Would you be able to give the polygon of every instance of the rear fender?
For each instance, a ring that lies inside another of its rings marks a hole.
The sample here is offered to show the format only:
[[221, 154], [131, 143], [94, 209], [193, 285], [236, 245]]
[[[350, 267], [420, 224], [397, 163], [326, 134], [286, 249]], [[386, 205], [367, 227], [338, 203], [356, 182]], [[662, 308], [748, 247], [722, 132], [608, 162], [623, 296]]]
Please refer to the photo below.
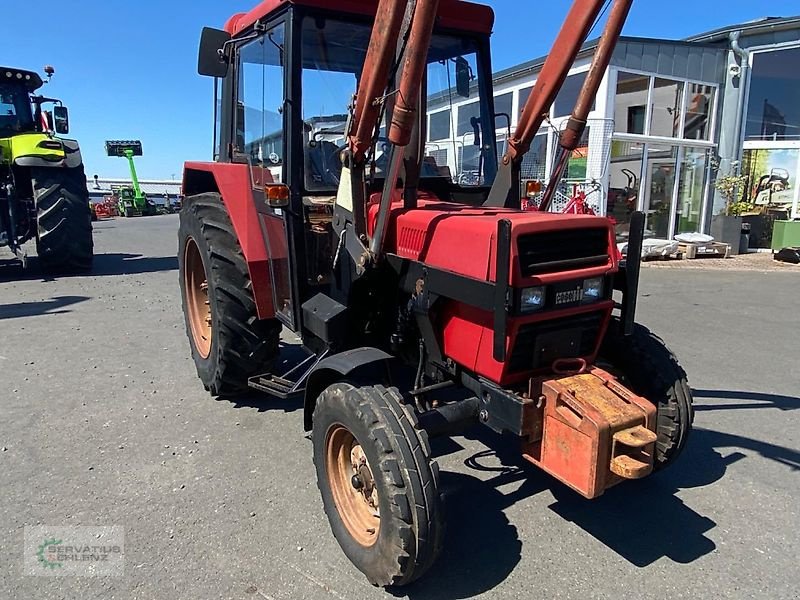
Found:
[[251, 177], [249, 165], [222, 163], [187, 162], [184, 167], [183, 182], [183, 192], [186, 198], [197, 194], [213, 192], [221, 195], [248, 266], [258, 317], [262, 319], [274, 318], [276, 314], [270, 275], [269, 254], [260, 215], [257, 212], [251, 188]]
[[339, 353], [321, 360], [308, 377], [305, 393], [304, 406], [304, 431], [311, 431], [313, 422], [313, 414], [318, 397], [324, 389], [336, 382], [344, 379], [355, 378], [369, 370], [368, 381], [376, 383], [387, 383], [391, 378], [390, 367], [395, 358], [391, 355], [379, 349], [370, 347], [364, 347]]

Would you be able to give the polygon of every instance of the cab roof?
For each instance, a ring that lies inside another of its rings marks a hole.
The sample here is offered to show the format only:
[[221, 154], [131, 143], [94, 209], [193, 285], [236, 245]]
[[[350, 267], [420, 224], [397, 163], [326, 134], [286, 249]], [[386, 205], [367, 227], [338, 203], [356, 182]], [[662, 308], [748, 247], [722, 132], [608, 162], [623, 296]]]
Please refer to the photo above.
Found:
[[0, 83], [24, 83], [30, 93], [40, 88], [43, 84], [41, 77], [35, 72], [25, 70], [12, 67], [0, 67]]
[[[264, 0], [249, 12], [236, 14], [227, 21], [225, 28], [232, 36], [250, 27], [259, 20], [289, 5], [295, 5], [330, 10], [344, 14], [352, 14], [368, 16], [375, 16], [379, 0]], [[484, 34], [491, 33], [494, 22], [494, 13], [491, 7], [461, 0], [441, 0], [439, 8], [440, 23], [442, 27]]]

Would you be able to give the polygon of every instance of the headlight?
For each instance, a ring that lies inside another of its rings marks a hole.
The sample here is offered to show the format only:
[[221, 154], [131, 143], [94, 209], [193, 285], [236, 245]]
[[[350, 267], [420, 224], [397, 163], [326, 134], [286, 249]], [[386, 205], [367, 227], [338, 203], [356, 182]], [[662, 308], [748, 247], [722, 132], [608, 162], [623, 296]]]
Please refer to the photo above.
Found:
[[595, 278], [584, 280], [583, 284], [582, 303], [591, 303], [602, 299], [603, 295], [604, 281], [602, 277]]
[[520, 308], [521, 312], [531, 312], [543, 308], [545, 303], [545, 288], [542, 286], [536, 287], [526, 288], [521, 291], [520, 304]]

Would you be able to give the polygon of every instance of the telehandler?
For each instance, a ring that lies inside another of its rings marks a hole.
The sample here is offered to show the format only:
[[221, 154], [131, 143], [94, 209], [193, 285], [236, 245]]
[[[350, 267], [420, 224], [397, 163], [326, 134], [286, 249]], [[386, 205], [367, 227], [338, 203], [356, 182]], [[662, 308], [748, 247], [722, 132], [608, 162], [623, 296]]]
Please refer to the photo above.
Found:
[[134, 156], [142, 156], [143, 152], [141, 140], [110, 140], [105, 143], [106, 152], [108, 156], [125, 158], [128, 162], [131, 175], [131, 185], [118, 186], [113, 190], [118, 203], [117, 210], [120, 216], [128, 217], [157, 215], [157, 211], [154, 203], [150, 201], [140, 187], [134, 161]]
[[[439, 471], [428, 440], [478, 424], [517, 438], [522, 456], [589, 499], [616, 484], [643, 477], [673, 462], [686, 443], [693, 417], [691, 396], [684, 371], [660, 339], [634, 321], [644, 217], [633, 215], [627, 261], [617, 256], [613, 222], [600, 216], [521, 211], [520, 163], [581, 47], [603, 10], [604, 0], [575, 0], [502, 156], [498, 156], [489, 39], [495, 17], [490, 7], [458, 0], [266, 0], [248, 12], [232, 16], [222, 30], [204, 29], [200, 44], [199, 73], [217, 78], [215, 161], [185, 163], [179, 235], [180, 282], [187, 333], [199, 378], [211, 395], [226, 397], [252, 389], [304, 403], [304, 428], [311, 433], [318, 484], [332, 531], [346, 555], [374, 585], [401, 586], [416, 580], [434, 565], [443, 543], [444, 509], [438, 491]], [[475, 177], [459, 178], [424, 154], [429, 102], [463, 103], [468, 100], [481, 155]], [[605, 29], [569, 125], [561, 137], [562, 157], [574, 151], [632, 0], [614, 0]], [[280, 373], [276, 367], [282, 327], [299, 334], [309, 358]], [[564, 161], [559, 159], [549, 186], [557, 185]]]

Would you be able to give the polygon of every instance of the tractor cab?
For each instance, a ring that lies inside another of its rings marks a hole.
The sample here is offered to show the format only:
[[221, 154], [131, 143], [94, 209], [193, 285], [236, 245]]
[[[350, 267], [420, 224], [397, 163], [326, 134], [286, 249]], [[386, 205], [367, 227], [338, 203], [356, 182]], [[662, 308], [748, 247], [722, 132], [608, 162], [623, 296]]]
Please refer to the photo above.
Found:
[[34, 73], [8, 69], [0, 67], [0, 137], [8, 137], [22, 133], [28, 133], [37, 131], [31, 104], [30, 93], [42, 85], [41, 79]]
[[[69, 121], [68, 110], [60, 100], [32, 94], [45, 84], [37, 73], [13, 68], [0, 67], [0, 137], [8, 137], [26, 133], [69, 134]], [[50, 78], [55, 71], [48, 65], [44, 70]], [[53, 104], [52, 110], [43, 110], [43, 106]]]
[[[209, 74], [223, 77], [221, 110], [217, 113], [217, 153], [221, 161], [245, 162], [251, 166], [254, 181], [280, 181], [308, 196], [334, 195], [338, 190], [341, 170], [340, 151], [346, 146], [348, 117], [354, 93], [360, 82], [374, 21], [375, 2], [341, 2], [337, 12], [316, 8], [316, 3], [266, 1], [251, 12], [231, 17], [224, 32], [208, 29], [202, 43], [200, 59]], [[438, 138], [450, 140], [445, 144], [425, 146], [421, 188], [433, 188], [449, 198], [461, 191], [472, 192], [476, 202], [480, 195], [474, 188], [491, 186], [498, 165], [488, 39], [493, 21], [492, 9], [472, 3], [445, 1], [439, 29], [433, 36], [426, 61], [427, 102]], [[385, 122], [375, 139], [371, 158], [370, 184], [378, 190], [384, 178], [386, 134]], [[380, 99], [384, 118], [395, 100], [389, 96]], [[231, 54], [219, 62], [220, 40]], [[455, 105], [469, 105], [460, 111], [460, 122], [455, 122]], [[290, 129], [298, 133], [290, 136], [286, 134]], [[295, 101], [289, 107], [287, 97]]]

